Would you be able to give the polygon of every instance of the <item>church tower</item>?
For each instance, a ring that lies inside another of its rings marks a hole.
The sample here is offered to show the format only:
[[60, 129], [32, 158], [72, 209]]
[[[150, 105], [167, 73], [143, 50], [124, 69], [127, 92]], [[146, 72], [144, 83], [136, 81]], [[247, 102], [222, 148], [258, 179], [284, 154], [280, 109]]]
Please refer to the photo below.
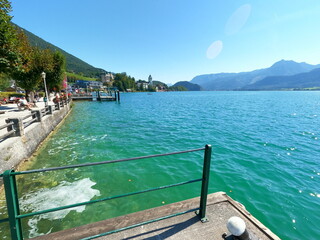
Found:
[[149, 75], [148, 80], [148, 84], [151, 85], [152, 85], [152, 77], [153, 76]]

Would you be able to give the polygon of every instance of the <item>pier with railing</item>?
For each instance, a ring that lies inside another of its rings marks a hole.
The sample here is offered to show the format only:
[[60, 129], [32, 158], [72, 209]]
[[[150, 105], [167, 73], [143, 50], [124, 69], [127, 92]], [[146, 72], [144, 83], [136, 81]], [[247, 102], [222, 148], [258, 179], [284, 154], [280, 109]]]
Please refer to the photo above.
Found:
[[[12, 240], [20, 240], [24, 239], [24, 230], [21, 223], [23, 219], [66, 209], [89, 205], [145, 193], [155, 191], [166, 189], [197, 182], [201, 182], [200, 196], [195, 198], [122, 216], [105, 220], [98, 222], [33, 238], [38, 240], [59, 239], [70, 240], [81, 239], [85, 240], [94, 239], [181, 239], [233, 239], [233, 235], [228, 232], [229, 228], [226, 223], [230, 217], [235, 216], [241, 218], [246, 227], [242, 235], [246, 234], [251, 238], [239, 238], [244, 240], [255, 239], [273, 239], [277, 240], [280, 239], [249, 213], [245, 209], [242, 205], [233, 200], [224, 193], [220, 192], [208, 195], [209, 178], [211, 161], [211, 146], [207, 145], [203, 148], [193, 149], [184, 151], [105, 161], [31, 170], [21, 171], [8, 170], [0, 175], [3, 179], [8, 217], [0, 219], [0, 224], [9, 224], [10, 232]], [[98, 199], [32, 212], [21, 213], [16, 178], [18, 176], [34, 174], [45, 174], [49, 172], [59, 171], [69, 169], [87, 168], [93, 166], [99, 166], [101, 170], [105, 165], [116, 164], [121, 162], [138, 161], [142, 159], [155, 160], [165, 156], [185, 154], [200, 151], [204, 151], [202, 174], [197, 178], [158, 187], [153, 187], [136, 192], [131, 192], [120, 195], [112, 196], [102, 196]]]
[[95, 91], [83, 93], [75, 93], [71, 95], [72, 100], [78, 101], [77, 100], [96, 101], [115, 101], [120, 102], [120, 91], [119, 91], [116, 89], [111, 89], [107, 91]]

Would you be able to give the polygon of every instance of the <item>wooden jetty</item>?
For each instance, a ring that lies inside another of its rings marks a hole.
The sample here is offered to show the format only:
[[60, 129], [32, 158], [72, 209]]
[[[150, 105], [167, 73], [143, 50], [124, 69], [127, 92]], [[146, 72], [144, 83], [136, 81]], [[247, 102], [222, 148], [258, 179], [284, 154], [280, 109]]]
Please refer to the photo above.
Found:
[[[114, 240], [121, 239], [145, 239], [160, 240], [164, 239], [169, 240], [220, 240], [224, 239], [229, 240], [233, 240], [233, 236], [228, 231], [226, 224], [229, 218], [233, 216], [237, 216], [244, 220], [246, 228], [249, 233], [252, 240], [280, 240], [280, 238], [273, 233], [265, 226], [248, 212], [243, 205], [229, 197], [225, 192], [218, 192], [208, 195], [207, 208], [207, 222], [202, 223], [193, 211], [161, 220], [140, 225], [141, 222], [147, 222], [153, 219], [159, 218], [183, 211], [187, 211], [198, 207], [200, 199], [199, 197], [142, 211], [86, 225], [34, 238], [37, 240], [54, 240], [62, 239], [66, 240], [85, 239], [92, 239], [90, 236], [98, 235], [105, 232], [114, 231], [114, 232], [105, 236], [101, 236], [94, 239], [105, 240], [110, 239]], [[134, 225], [138, 226], [127, 229], [125, 228]], [[115, 229], [126, 229], [121, 231], [115, 231]]]
[[95, 92], [80, 94], [74, 94], [71, 96], [72, 100], [78, 101], [76, 100], [89, 101], [116, 101], [120, 102], [120, 93], [119, 91], [107, 92], [102, 92], [99, 91]]

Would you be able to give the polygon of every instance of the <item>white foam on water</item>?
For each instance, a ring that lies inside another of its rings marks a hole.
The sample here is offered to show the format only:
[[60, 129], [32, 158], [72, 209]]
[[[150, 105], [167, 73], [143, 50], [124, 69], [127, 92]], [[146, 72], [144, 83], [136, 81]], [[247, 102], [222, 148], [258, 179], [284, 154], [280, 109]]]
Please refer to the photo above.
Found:
[[100, 138], [102, 140], [106, 138], [106, 137], [109, 135], [105, 134]]
[[[57, 207], [62, 206], [88, 201], [95, 196], [100, 196], [100, 191], [92, 188], [96, 183], [91, 181], [88, 177], [71, 183], [64, 181], [59, 185], [50, 189], [46, 188], [41, 189], [35, 192], [28, 193], [20, 199], [20, 207], [22, 211], [27, 212], [34, 212]], [[45, 234], [52, 232], [51, 231], [44, 233], [39, 233], [38, 222], [42, 219], [55, 220], [59, 219], [63, 219], [70, 211], [74, 210], [79, 213], [85, 211], [85, 206], [82, 206], [73, 208], [61, 210], [56, 212], [48, 213], [36, 216], [27, 221], [30, 227], [29, 234], [29, 238]]]

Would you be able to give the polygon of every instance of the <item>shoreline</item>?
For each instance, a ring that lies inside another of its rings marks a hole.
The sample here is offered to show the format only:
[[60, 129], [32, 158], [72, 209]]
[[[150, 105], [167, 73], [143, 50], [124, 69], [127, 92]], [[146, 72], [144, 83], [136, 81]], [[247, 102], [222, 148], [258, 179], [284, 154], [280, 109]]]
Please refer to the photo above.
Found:
[[[40, 121], [34, 123], [25, 129], [23, 129], [23, 134], [20, 136], [11, 137], [4, 140], [0, 143], [0, 151], [4, 153], [0, 158], [1, 168], [0, 170], [2, 174], [5, 170], [12, 169], [22, 169], [23, 164], [26, 164], [37, 152], [50, 137], [59, 128], [66, 118], [70, 113], [72, 109], [72, 101], [59, 109], [54, 111], [50, 114], [43, 116]], [[2, 185], [2, 180], [0, 180], [0, 185]]]
[[57, 131], [60, 127], [65, 121], [72, 111], [72, 108], [70, 108], [69, 112], [65, 116], [58, 125], [55, 126], [54, 130], [51, 131], [43, 141], [39, 143], [39, 144], [32, 154], [32, 155], [27, 158], [24, 159], [17, 165], [15, 170], [18, 171], [25, 171], [28, 165], [29, 164], [33, 163], [33, 158], [36, 156], [43, 146], [43, 145], [47, 143], [54, 134], [56, 134]]

